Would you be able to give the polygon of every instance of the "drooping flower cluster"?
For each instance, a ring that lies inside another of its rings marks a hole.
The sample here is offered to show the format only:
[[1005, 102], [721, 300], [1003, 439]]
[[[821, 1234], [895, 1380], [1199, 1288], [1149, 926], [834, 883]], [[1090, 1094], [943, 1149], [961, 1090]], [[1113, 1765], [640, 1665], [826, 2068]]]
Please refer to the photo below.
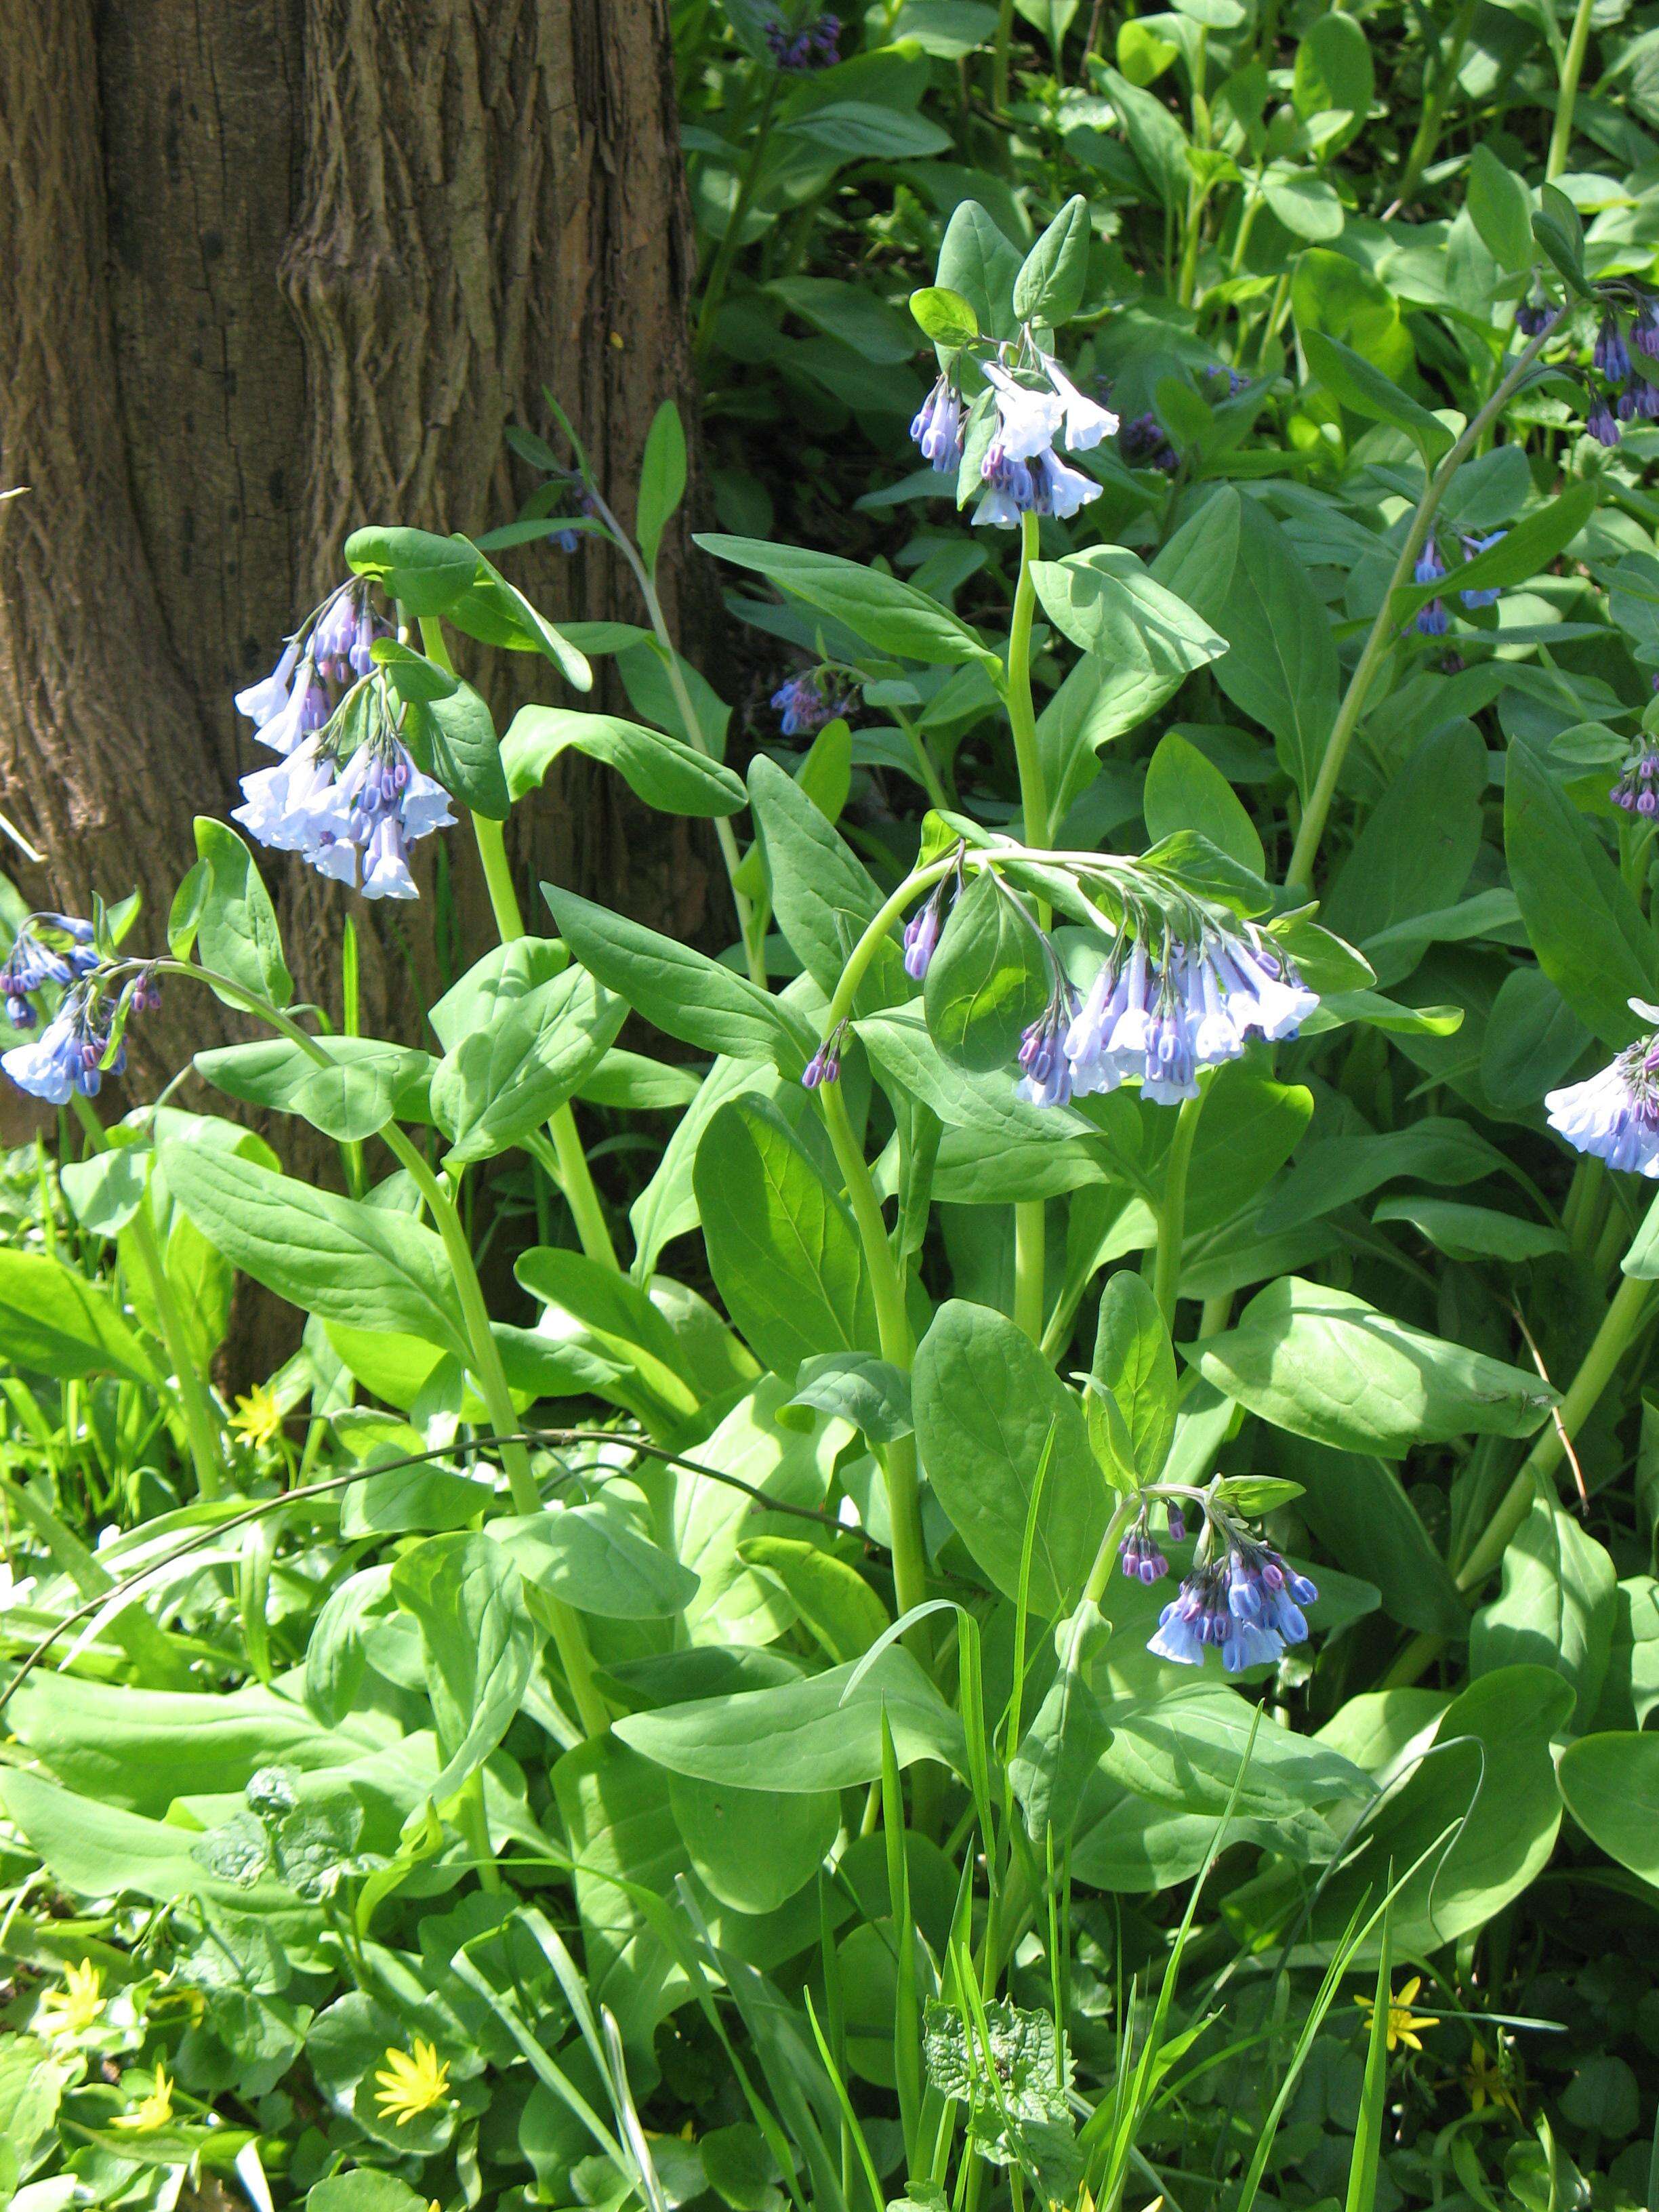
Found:
[[[238, 708], [254, 720], [260, 742], [282, 756], [276, 764], [242, 777], [244, 803], [233, 814], [258, 840], [273, 849], [295, 851], [325, 876], [356, 885], [366, 897], [415, 898], [418, 894], [408, 866], [408, 846], [453, 821], [447, 791], [417, 768], [402, 735], [404, 713], [373, 662], [372, 645], [391, 628], [368, 607], [368, 586], [352, 581], [331, 596], [311, 624], [301, 626], [269, 678], [237, 696]], [[349, 687], [334, 704], [325, 680]]]
[[[1431, 535], [1413, 570], [1415, 581], [1420, 584], [1437, 583], [1446, 575], [1446, 567], [1437, 540]], [[1449, 616], [1443, 601], [1437, 596], [1417, 612], [1414, 626], [1424, 635], [1437, 636], [1445, 635], [1449, 626]], [[1468, 562], [1501, 542], [1507, 533], [1501, 529], [1485, 536], [1463, 534], [1461, 538], [1462, 558]], [[1497, 604], [1502, 591], [1496, 586], [1460, 591], [1459, 597], [1465, 606], [1472, 609]]]
[[[1278, 1661], [1286, 1646], [1306, 1640], [1308, 1626], [1303, 1608], [1316, 1600], [1317, 1587], [1273, 1549], [1231, 1526], [1214, 1522], [1207, 1524], [1199, 1560], [1181, 1584], [1176, 1598], [1164, 1607], [1147, 1648], [1158, 1656], [1182, 1664], [1201, 1665], [1207, 1648], [1218, 1650], [1224, 1671], [1234, 1673]], [[1218, 1557], [1205, 1557], [1213, 1534], [1218, 1531], [1223, 1545]]]
[[[1604, 313], [1592, 350], [1590, 398], [1585, 424], [1587, 433], [1609, 449], [1620, 442], [1620, 422], [1659, 420], [1659, 295], [1638, 295], [1632, 291], [1636, 307], [1627, 325], [1620, 307], [1609, 298], [1604, 300]], [[1654, 375], [1644, 374], [1633, 367], [1632, 349], [1655, 364]]]
[[1659, 813], [1659, 750], [1646, 743], [1627, 762], [1608, 794], [1611, 802], [1648, 820]]
[[[94, 925], [84, 920], [52, 912], [30, 914], [19, 927], [3, 966], [0, 968], [0, 996], [3, 996], [9, 1020], [15, 1030], [32, 1030], [40, 1016], [33, 999], [46, 986], [64, 989], [97, 967], [99, 956], [93, 942]], [[70, 940], [61, 949], [50, 943], [46, 932]]]
[[[1607, 1066], [1588, 1080], [1547, 1092], [1545, 1101], [1549, 1123], [1576, 1148], [1600, 1158], [1618, 1170], [1659, 1179], [1659, 1034], [1650, 1034], [1620, 1053]], [[1645, 1020], [1659, 1024], [1659, 1007], [1634, 999], [1628, 1003]]]
[[841, 1071], [841, 1053], [847, 1025], [843, 1021], [823, 1042], [811, 1059], [801, 1078], [803, 1086], [810, 1090], [817, 1089], [820, 1085], [833, 1085], [838, 1082]]
[[840, 18], [833, 13], [823, 13], [798, 30], [792, 30], [775, 9], [763, 32], [775, 64], [781, 71], [799, 72], [828, 67], [840, 61], [839, 41], [842, 27]]
[[946, 878], [937, 884], [927, 900], [906, 925], [903, 933], [903, 965], [908, 976], [918, 982], [924, 981], [940, 937], [946, 905], [961, 884], [959, 876], [955, 879]]
[[[1080, 390], [1053, 357], [1036, 346], [1027, 333], [1018, 347], [1005, 346], [981, 367], [992, 393], [996, 427], [980, 465], [983, 492], [971, 518], [975, 525], [1015, 528], [1024, 513], [1067, 519], [1100, 495], [1101, 487], [1091, 478], [1068, 466], [1054, 450], [1056, 438], [1072, 453], [1091, 450], [1117, 429], [1117, 416]], [[911, 437], [937, 475], [953, 477], [960, 467], [965, 448], [966, 414], [951, 373], [942, 374], [911, 424]]]
[[1250, 1037], [1292, 1038], [1319, 1003], [1291, 962], [1253, 925], [1231, 928], [1207, 926], [1194, 941], [1167, 937], [1159, 953], [1150, 953], [1144, 936], [1119, 940], [1079, 1008], [1069, 984], [1059, 978], [1048, 1007], [1027, 1031], [1019, 1058], [1024, 1073], [1018, 1094], [1035, 1105], [1061, 1104], [1073, 1097], [1109, 1092], [1126, 1081], [1139, 1081], [1146, 1099], [1175, 1104], [1198, 1096], [1198, 1071], [1241, 1056]]
[[1149, 1586], [1169, 1573], [1169, 1563], [1147, 1526], [1147, 1517], [1144, 1510], [1122, 1540], [1119, 1548], [1120, 1570], [1124, 1577]]
[[841, 684], [830, 668], [821, 666], [789, 678], [771, 696], [770, 705], [780, 714], [781, 732], [787, 736], [810, 735], [850, 712], [854, 703], [854, 694]]
[[54, 1105], [65, 1105], [76, 1091], [89, 1098], [100, 1093], [105, 1072], [119, 1075], [125, 1065], [125, 1041], [118, 1046], [107, 1071], [102, 1064], [110, 1045], [111, 1017], [106, 1000], [89, 983], [79, 981], [68, 991], [40, 1036], [0, 1054], [0, 1066], [19, 1088]]

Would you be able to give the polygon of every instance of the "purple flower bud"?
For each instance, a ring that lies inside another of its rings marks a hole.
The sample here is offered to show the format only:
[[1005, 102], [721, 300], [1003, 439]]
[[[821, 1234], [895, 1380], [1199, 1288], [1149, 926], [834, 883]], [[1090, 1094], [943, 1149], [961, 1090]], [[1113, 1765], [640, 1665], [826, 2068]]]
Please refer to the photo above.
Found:
[[1624, 384], [1630, 374], [1629, 355], [1619, 321], [1610, 310], [1602, 320], [1592, 353], [1593, 366], [1610, 386], [1616, 387]]
[[1585, 428], [1588, 434], [1606, 448], [1614, 448], [1620, 441], [1620, 427], [1606, 395], [1597, 395], [1586, 416]]
[[907, 924], [903, 933], [903, 966], [908, 975], [916, 982], [924, 980], [941, 933], [941, 911], [937, 891]]

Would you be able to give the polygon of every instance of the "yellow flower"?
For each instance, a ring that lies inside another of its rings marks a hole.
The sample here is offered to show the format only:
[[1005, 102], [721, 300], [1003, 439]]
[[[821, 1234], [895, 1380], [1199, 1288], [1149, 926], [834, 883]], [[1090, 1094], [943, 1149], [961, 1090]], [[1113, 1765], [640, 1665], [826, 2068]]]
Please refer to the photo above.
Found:
[[243, 1441], [256, 1447], [268, 1444], [280, 1431], [283, 1415], [276, 1396], [267, 1383], [259, 1383], [252, 1392], [238, 1400], [235, 1411], [227, 1425]]
[[173, 2083], [162, 2065], [157, 2064], [152, 2088], [132, 2112], [114, 2117], [112, 2124], [115, 2129], [143, 2132], [152, 2131], [163, 2126], [173, 2118]]
[[[1420, 2052], [1422, 2047], [1418, 2031], [1440, 2024], [1437, 2016], [1417, 2014], [1411, 2009], [1422, 1986], [1420, 1977], [1413, 1976], [1389, 2001], [1386, 2028], [1386, 2048], [1391, 2055], [1401, 2045]], [[1375, 2000], [1366, 1996], [1358, 1996], [1355, 2000], [1370, 2023], [1375, 2014]]]
[[385, 2052], [386, 2065], [374, 2076], [383, 2087], [375, 2092], [375, 2101], [383, 2118], [394, 2118], [398, 2127], [444, 2100], [449, 2086], [449, 2065], [439, 2059], [434, 2046], [423, 2038], [416, 2037], [411, 2055], [390, 2047]]
[[1469, 2063], [1462, 2079], [1472, 2113], [1479, 2113], [1488, 2102], [1508, 2110], [1518, 2121], [1522, 2118], [1520, 2108], [1500, 2063], [1495, 2063], [1480, 2041], [1473, 2039]]
[[94, 2027], [105, 2011], [100, 1972], [89, 1959], [84, 1958], [78, 1967], [71, 1966], [65, 1970], [65, 1988], [43, 1993], [39, 2008], [51, 2034], [69, 2037], [78, 2036]]

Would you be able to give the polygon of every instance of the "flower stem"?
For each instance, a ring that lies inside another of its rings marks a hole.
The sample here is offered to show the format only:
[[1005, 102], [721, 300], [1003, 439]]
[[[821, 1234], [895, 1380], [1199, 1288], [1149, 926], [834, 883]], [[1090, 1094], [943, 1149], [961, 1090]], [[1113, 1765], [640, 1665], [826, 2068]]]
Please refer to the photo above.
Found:
[[1590, 30], [1595, 0], [1578, 0], [1562, 66], [1554, 118], [1547, 159], [1546, 181], [1553, 184], [1566, 167], [1571, 146], [1577, 97]]
[[[222, 1427], [196, 1369], [156, 1231], [147, 1184], [131, 1223], [133, 1244], [148, 1283], [166, 1351], [175, 1376], [178, 1412], [182, 1421], [200, 1498], [210, 1502], [222, 1494], [224, 1466]], [[101, 1153], [111, 1149], [107, 1137], [87, 1099], [77, 1091], [71, 1096], [73, 1107], [91, 1148]]]
[[[620, 1266], [568, 1102], [550, 1116], [549, 1130], [560, 1165], [561, 1184], [586, 1256], [615, 1270]], [[470, 816], [499, 939], [504, 945], [527, 935], [506, 850], [503, 824], [474, 811]], [[428, 659], [447, 673], [454, 672], [439, 619], [422, 617], [419, 623], [422, 645]]]
[[1103, 1601], [1125, 1528], [1141, 1506], [1142, 1499], [1138, 1492], [1123, 1498], [1114, 1511], [1104, 1533], [1083, 1594], [1083, 1601], [1098, 1605]]
[[[518, 1435], [519, 1419], [465, 1230], [449, 1193], [403, 1129], [392, 1121], [380, 1133], [419, 1190], [440, 1235], [453, 1273], [471, 1349], [471, 1362], [493, 1429], [515, 1510], [524, 1516], [539, 1515], [544, 1510], [526, 1447]], [[546, 1599], [555, 1643], [586, 1734], [601, 1733], [609, 1724], [609, 1712], [594, 1681], [592, 1661], [580, 1615], [562, 1600]]]
[[1154, 1273], [1154, 1293], [1166, 1325], [1172, 1327], [1179, 1293], [1181, 1262], [1184, 1237], [1187, 1182], [1199, 1117], [1206, 1090], [1201, 1086], [1198, 1097], [1182, 1102], [1171, 1139], [1165, 1172], [1164, 1194], [1159, 1211]]
[[1024, 842], [1030, 848], [1046, 847], [1050, 833], [1048, 796], [1030, 683], [1030, 651], [1036, 597], [1032, 565], [1039, 553], [1039, 525], [1037, 517], [1028, 511], [1021, 515], [1021, 558], [1012, 620], [1006, 677], [1006, 703], [1015, 745], [1022, 803]]
[[[825, 1082], [817, 1092], [864, 1251], [876, 1310], [881, 1357], [906, 1372], [911, 1367], [914, 1348], [906, 1304], [904, 1277], [888, 1237], [880, 1202], [837, 1083]], [[925, 1601], [927, 1592], [926, 1558], [921, 1530], [917, 1455], [914, 1434], [886, 1445], [883, 1460], [891, 1526], [896, 1599], [901, 1614]], [[931, 1660], [931, 1638], [923, 1621], [907, 1632], [907, 1640], [925, 1664]]]
[[1303, 814], [1286, 878], [1289, 888], [1308, 889], [1346, 752], [1381, 663], [1390, 648], [1395, 593], [1407, 581], [1445, 492], [1462, 462], [1476, 450], [1487, 426], [1498, 417], [1554, 331], [1553, 325], [1535, 335], [1431, 476], [1398, 556], [1382, 602], [1342, 700]]
[[1046, 1208], [1043, 1200], [1018, 1201], [1015, 1206], [1015, 1264], [1012, 1316], [1017, 1325], [1039, 1346], [1043, 1338], [1046, 1271]]
[[1448, 43], [1432, 88], [1425, 101], [1394, 201], [1396, 207], [1406, 208], [1413, 202], [1420, 181], [1437, 144], [1449, 100], [1455, 86], [1474, 20], [1477, 0], [1464, 0], [1450, 28]]
[[737, 252], [741, 249], [741, 235], [763, 162], [781, 83], [780, 73], [775, 70], [770, 74], [756, 128], [756, 135], [742, 172], [726, 227], [711, 265], [698, 315], [694, 342], [695, 356], [700, 368], [707, 357]]

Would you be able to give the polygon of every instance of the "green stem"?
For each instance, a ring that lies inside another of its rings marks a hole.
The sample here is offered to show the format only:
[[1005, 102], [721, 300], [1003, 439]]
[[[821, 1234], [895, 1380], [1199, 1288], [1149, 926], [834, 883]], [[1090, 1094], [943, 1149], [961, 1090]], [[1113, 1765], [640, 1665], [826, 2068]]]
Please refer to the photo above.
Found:
[[850, 1015], [854, 995], [878, 947], [920, 892], [940, 880], [957, 866], [957, 856], [954, 854], [913, 871], [885, 901], [863, 932], [847, 960], [823, 1021], [823, 1035], [827, 1039]]
[[1142, 1501], [1137, 1493], [1123, 1498], [1115, 1509], [1104, 1533], [1083, 1593], [1083, 1601], [1101, 1605], [1109, 1585], [1123, 1533], [1139, 1510]]
[[1398, 556], [1386, 591], [1339, 709], [1298, 830], [1286, 878], [1288, 887], [1304, 890], [1310, 886], [1315, 863], [1346, 755], [1378, 668], [1392, 644], [1394, 594], [1409, 580], [1445, 492], [1462, 462], [1475, 450], [1488, 423], [1498, 417], [1553, 334], [1553, 326], [1534, 337], [1489, 399], [1467, 426], [1430, 478]]
[[470, 1776], [459, 1792], [458, 1826], [477, 1860], [476, 1870], [482, 1890], [499, 1893], [504, 1887], [503, 1878], [496, 1863], [489, 1826], [482, 1767]]
[[[826, 1081], [817, 1092], [864, 1251], [873, 1293], [881, 1356], [905, 1372], [910, 1368], [914, 1349], [906, 1304], [904, 1279], [888, 1237], [880, 1202], [837, 1084]], [[927, 1600], [927, 1567], [921, 1527], [917, 1455], [914, 1435], [888, 1444], [884, 1461], [892, 1534], [895, 1591], [900, 1613], [907, 1613]], [[925, 1622], [915, 1624], [906, 1638], [925, 1663], [930, 1660], [932, 1642]]]
[[1030, 848], [1046, 847], [1050, 833], [1046, 783], [1030, 684], [1030, 651], [1036, 597], [1032, 565], [1040, 552], [1038, 517], [1029, 511], [1021, 516], [1021, 557], [1011, 627], [1005, 701], [1014, 741], [1022, 802], [1024, 842]]
[[[522, 1516], [538, 1516], [544, 1510], [526, 1444], [517, 1437], [518, 1417], [465, 1232], [450, 1195], [408, 1135], [394, 1121], [381, 1129], [380, 1136], [416, 1185], [437, 1229], [455, 1279], [471, 1351], [470, 1362], [494, 1431], [515, 1509]], [[611, 1717], [593, 1679], [593, 1664], [580, 1616], [561, 1599], [546, 1600], [556, 1646], [586, 1734], [603, 1733]]]
[[[131, 1222], [134, 1245], [147, 1280], [168, 1358], [175, 1376], [177, 1401], [200, 1498], [210, 1502], [222, 1495], [224, 1465], [222, 1428], [196, 1369], [157, 1234], [147, 1187]], [[71, 1102], [91, 1149], [101, 1152], [110, 1150], [108, 1139], [86, 1097], [76, 1092]]]
[[1508, 1544], [1526, 1519], [1537, 1486], [1551, 1479], [1565, 1454], [1565, 1444], [1592, 1413], [1646, 1315], [1654, 1290], [1651, 1280], [1626, 1275], [1611, 1302], [1597, 1334], [1556, 1413], [1545, 1425], [1481, 1536], [1455, 1577], [1460, 1589], [1474, 1589], [1500, 1564]]
[[1013, 1318], [1018, 1327], [1040, 1346], [1043, 1336], [1046, 1263], [1046, 1206], [1042, 1200], [1015, 1204], [1015, 1261]]
[[[586, 487], [595, 512], [635, 576], [659, 650], [687, 743], [707, 757], [715, 757], [702, 731], [655, 586], [654, 580], [622, 525], [594, 485]], [[736, 878], [742, 861], [730, 819], [717, 816], [713, 824], [726, 869], [750, 979], [763, 988], [769, 988], [761, 933], [757, 927], [754, 904], [739, 888]]]
[[1159, 1210], [1154, 1275], [1154, 1293], [1166, 1324], [1172, 1328], [1179, 1291], [1181, 1262], [1183, 1246], [1187, 1182], [1197, 1125], [1206, 1092], [1201, 1087], [1197, 1097], [1184, 1100], [1179, 1109], [1166, 1165], [1164, 1194]]
[[770, 75], [756, 128], [756, 135], [740, 178], [727, 226], [712, 263], [697, 319], [694, 345], [696, 362], [701, 368], [712, 343], [713, 335], [757, 183], [769, 136], [772, 116], [778, 98], [781, 79], [775, 69]]
[[1006, 113], [1008, 100], [1013, 16], [1013, 0], [1000, 0], [994, 38], [993, 76], [993, 109], [997, 115]]
[[1555, 116], [1547, 158], [1546, 181], [1553, 183], [1565, 170], [1569, 155], [1577, 97], [1591, 26], [1594, 0], [1578, 0], [1562, 66]]
[[1410, 205], [1437, 145], [1448, 102], [1455, 82], [1474, 21], [1477, 0], [1464, 0], [1451, 27], [1449, 44], [1413, 137], [1394, 204], [1401, 208]]
[[909, 743], [923, 786], [933, 807], [941, 811], [949, 810], [951, 805], [951, 796], [945, 788], [936, 763], [919, 729], [902, 709], [894, 708], [894, 717]]
[[[550, 1116], [549, 1128], [561, 1169], [561, 1185], [586, 1256], [615, 1270], [620, 1266], [568, 1102]], [[502, 823], [474, 812], [470, 817], [498, 935], [503, 945], [527, 935], [507, 857]], [[439, 619], [422, 617], [419, 629], [426, 655], [447, 674], [454, 672]]]

